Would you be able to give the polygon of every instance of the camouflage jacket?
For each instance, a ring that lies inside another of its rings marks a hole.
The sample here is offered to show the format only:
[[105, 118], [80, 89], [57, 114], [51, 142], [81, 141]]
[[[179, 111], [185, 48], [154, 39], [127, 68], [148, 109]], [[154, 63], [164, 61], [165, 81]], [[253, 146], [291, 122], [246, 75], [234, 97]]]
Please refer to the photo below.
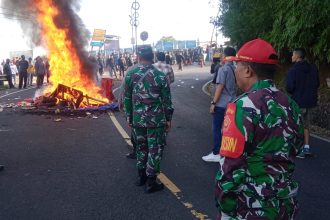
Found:
[[[236, 218], [243, 219], [247, 218], [248, 213], [255, 211], [256, 215], [265, 217], [265, 219], [275, 219], [277, 214], [265, 211], [264, 207], [276, 207], [272, 210], [277, 210], [279, 202], [286, 199], [293, 201], [298, 189], [298, 184], [292, 180], [292, 177], [295, 166], [293, 161], [296, 154], [301, 150], [303, 141], [303, 128], [301, 118], [300, 110], [297, 104], [285, 94], [277, 89], [271, 80], [262, 80], [255, 83], [249, 92], [243, 94], [234, 101], [236, 104], [236, 113], [234, 117], [236, 121], [236, 126], [243, 136], [245, 141], [243, 153], [237, 158], [232, 158], [221, 155], [220, 165], [220, 169], [216, 177], [216, 204], [220, 212]], [[222, 142], [221, 149], [225, 144]]]
[[[138, 65], [137, 67], [130, 70], [126, 75], [124, 89], [124, 108], [128, 122], [132, 124], [133, 127], [146, 127], [150, 128], [155, 127], [162, 127], [166, 125], [166, 121], [171, 121], [173, 111], [170, 88], [165, 74], [156, 69], [153, 65]], [[140, 78], [145, 74], [147, 74], [143, 80], [139, 82]]]

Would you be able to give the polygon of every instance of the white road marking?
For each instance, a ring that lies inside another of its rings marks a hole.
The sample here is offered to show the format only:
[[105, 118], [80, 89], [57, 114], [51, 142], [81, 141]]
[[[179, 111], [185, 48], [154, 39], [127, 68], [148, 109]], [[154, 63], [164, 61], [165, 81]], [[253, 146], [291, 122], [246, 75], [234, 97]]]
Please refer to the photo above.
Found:
[[32, 88], [23, 89], [10, 93], [8, 93], [4, 95], [0, 96], [0, 98], [3, 98], [11, 95], [14, 94], [22, 92], [33, 89], [35, 89], [35, 87], [30, 87]]
[[[159, 173], [158, 178], [170, 191], [189, 211], [190, 209], [191, 214], [196, 217], [196, 219], [204, 220], [209, 219], [208, 216], [195, 210], [192, 204], [188, 202], [183, 200], [182, 192], [171, 180], [166, 177], [164, 173]], [[118, 131], [124, 139], [126, 143], [130, 145], [132, 148], [132, 146], [129, 135], [127, 133], [120, 124], [113, 113], [111, 112], [110, 111], [109, 116], [111, 120], [114, 124]]]

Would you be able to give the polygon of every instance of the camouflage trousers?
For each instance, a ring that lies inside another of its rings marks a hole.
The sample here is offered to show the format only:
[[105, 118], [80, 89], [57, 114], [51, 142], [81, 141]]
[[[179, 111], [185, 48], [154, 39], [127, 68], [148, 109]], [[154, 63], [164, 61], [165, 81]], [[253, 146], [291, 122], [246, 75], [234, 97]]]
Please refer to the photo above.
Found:
[[132, 135], [136, 143], [137, 167], [139, 169], [146, 169], [147, 176], [156, 176], [160, 171], [160, 163], [162, 156], [163, 151], [165, 144], [165, 127], [161, 127], [159, 128], [132, 128]]
[[[258, 200], [254, 198], [247, 197], [241, 193], [237, 194], [235, 192], [225, 193], [221, 192], [217, 186], [216, 189], [216, 205], [219, 211], [218, 213], [217, 220], [291, 220], [295, 218], [298, 210], [298, 206], [296, 198], [278, 199], [274, 199], [271, 201], [266, 201]], [[264, 206], [257, 208], [250, 208], [255, 204], [263, 204]], [[228, 207], [232, 207], [229, 210]]]

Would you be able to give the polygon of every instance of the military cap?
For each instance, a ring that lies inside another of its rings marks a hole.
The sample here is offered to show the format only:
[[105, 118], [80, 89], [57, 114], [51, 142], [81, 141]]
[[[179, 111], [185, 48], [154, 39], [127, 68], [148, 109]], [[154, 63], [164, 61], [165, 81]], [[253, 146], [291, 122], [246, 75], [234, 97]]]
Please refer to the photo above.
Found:
[[141, 45], [143, 46], [139, 46], [137, 52], [138, 55], [144, 57], [148, 56], [153, 55], [153, 51], [151, 46], [147, 45]]

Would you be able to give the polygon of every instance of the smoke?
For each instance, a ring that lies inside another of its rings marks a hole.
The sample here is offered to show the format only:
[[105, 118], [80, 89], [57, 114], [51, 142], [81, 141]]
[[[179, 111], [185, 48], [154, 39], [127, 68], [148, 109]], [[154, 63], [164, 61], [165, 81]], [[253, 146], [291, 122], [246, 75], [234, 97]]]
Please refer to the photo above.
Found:
[[79, 11], [80, 7], [80, 0], [54, 0], [54, 4], [59, 8], [59, 15], [55, 19], [55, 23], [58, 28], [65, 29], [69, 30], [68, 34], [68, 38], [70, 38], [73, 44], [73, 46], [76, 50], [79, 57], [82, 62], [82, 68], [84, 73], [87, 73], [89, 78], [93, 79], [95, 68], [96, 63], [92, 61], [88, 58], [88, 54], [84, 48], [89, 43], [89, 39], [90, 33], [85, 27], [81, 19], [77, 14], [76, 11]]
[[36, 18], [36, 12], [32, 5], [32, 0], [2, 0], [1, 3], [1, 14], [11, 20], [16, 20], [21, 26], [23, 32], [25, 36], [26, 36], [30, 39], [26, 42], [30, 47], [39, 46], [41, 43], [41, 30]]
[[[49, 0], [58, 8], [59, 14], [55, 17], [54, 22], [56, 26], [60, 29], [68, 29], [68, 37], [76, 51], [78, 56], [82, 62], [83, 73], [88, 74], [89, 79], [93, 79], [93, 73], [95, 70], [96, 61], [91, 61], [88, 56], [88, 52], [84, 48], [89, 42], [90, 32], [86, 28], [83, 23], [80, 17], [76, 13], [80, 8], [80, 0]], [[34, 46], [38, 46], [42, 45], [42, 39], [41, 32], [42, 24], [39, 24], [37, 20], [37, 12], [34, 6], [40, 0], [2, 0], [1, 8], [9, 12], [4, 15], [11, 19], [16, 18], [20, 24], [22, 28], [24, 35], [28, 36], [31, 40], [31, 42]]]

